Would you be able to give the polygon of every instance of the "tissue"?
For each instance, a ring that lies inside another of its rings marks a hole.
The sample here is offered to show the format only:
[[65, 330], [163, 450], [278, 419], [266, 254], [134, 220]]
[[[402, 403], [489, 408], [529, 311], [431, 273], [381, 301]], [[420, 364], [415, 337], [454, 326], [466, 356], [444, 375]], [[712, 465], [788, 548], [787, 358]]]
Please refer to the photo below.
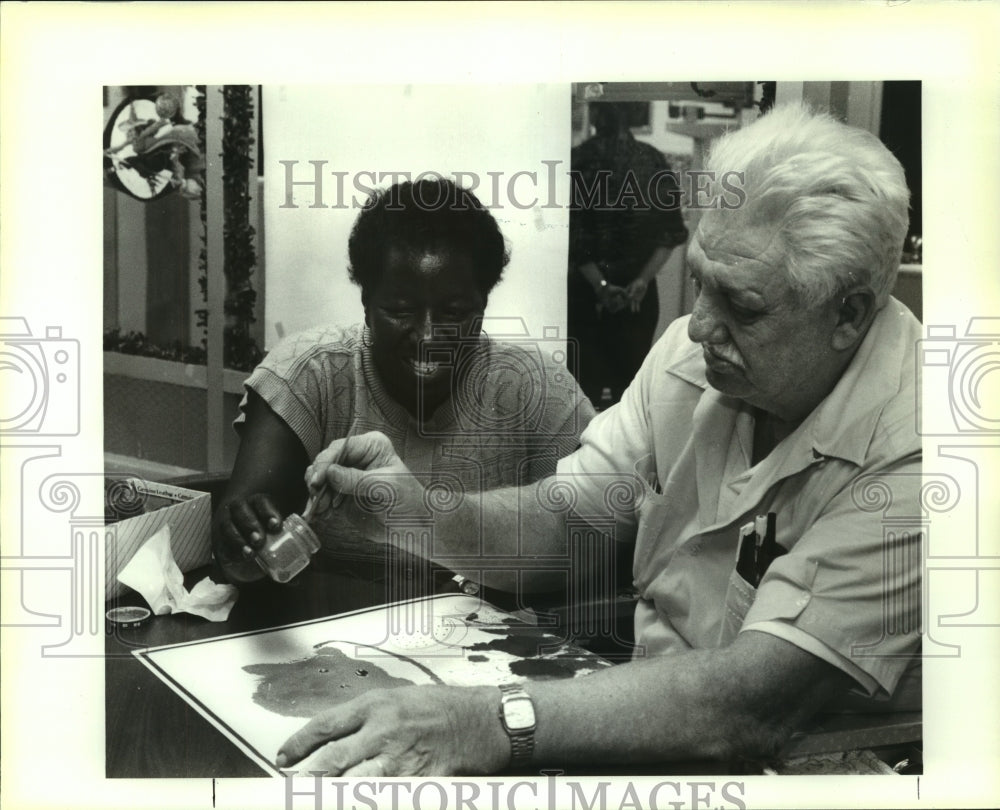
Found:
[[183, 575], [172, 555], [170, 540], [170, 528], [168, 523], [149, 538], [116, 577], [120, 582], [140, 593], [156, 615], [185, 612], [200, 616], [211, 621], [225, 621], [237, 599], [238, 591], [234, 586], [218, 584], [206, 577], [195, 585], [189, 592], [183, 585]]

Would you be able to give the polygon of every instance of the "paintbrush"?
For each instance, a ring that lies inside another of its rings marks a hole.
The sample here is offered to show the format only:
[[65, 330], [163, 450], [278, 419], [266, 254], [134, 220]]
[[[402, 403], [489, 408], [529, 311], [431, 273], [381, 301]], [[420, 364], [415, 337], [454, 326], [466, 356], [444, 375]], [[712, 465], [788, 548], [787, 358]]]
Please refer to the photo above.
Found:
[[[315, 515], [315, 511], [319, 503], [325, 495], [329, 493], [329, 480], [324, 477], [324, 483], [316, 492], [309, 497], [306, 506], [301, 515], [304, 521], [309, 523]], [[329, 463], [340, 465], [346, 453], [347, 441], [346, 435], [344, 441], [335, 458]], [[339, 505], [343, 498], [343, 493], [337, 493], [331, 497], [331, 500], [327, 508], [335, 508]]]

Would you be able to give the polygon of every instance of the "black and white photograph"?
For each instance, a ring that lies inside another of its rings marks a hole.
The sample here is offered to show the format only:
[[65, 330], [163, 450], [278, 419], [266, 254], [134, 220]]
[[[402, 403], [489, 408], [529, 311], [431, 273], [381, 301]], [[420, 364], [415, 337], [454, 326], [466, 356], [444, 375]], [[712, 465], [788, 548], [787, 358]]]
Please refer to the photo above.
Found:
[[[676, 16], [646, 4], [482, 4], [388, 4], [382, 14], [341, 4], [289, 5], [287, 16], [256, 4], [102, 7], [66, 4], [60, 21], [33, 4], [4, 8], [5, 26], [57, 55], [47, 67], [6, 34], [3, 47], [26, 77], [4, 76], [3, 199], [3, 722], [5, 791], [12, 807], [797, 807], [994, 806], [1000, 787], [993, 773], [999, 526], [989, 505], [997, 473], [998, 337], [995, 220], [998, 121], [994, 10], [943, 3], [916, 8], [871, 5], [834, 22], [835, 2], [808, 16], [804, 5], [748, 4], [723, 23], [711, 3], [676, 3]], [[868, 52], [847, 71], [823, 27]], [[59, 762], [88, 793], [42, 778], [42, 762]], [[102, 55], [72, 71], [83, 30]], [[872, 35], [890, 16], [910, 38]], [[171, 41], [177, 64], [151, 46]]]

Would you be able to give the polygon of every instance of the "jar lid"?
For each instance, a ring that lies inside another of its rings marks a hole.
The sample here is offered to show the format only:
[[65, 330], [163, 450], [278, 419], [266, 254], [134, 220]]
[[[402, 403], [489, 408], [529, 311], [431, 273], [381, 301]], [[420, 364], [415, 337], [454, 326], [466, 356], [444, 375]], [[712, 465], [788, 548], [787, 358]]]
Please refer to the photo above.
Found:
[[120, 629], [127, 629], [140, 627], [148, 621], [151, 616], [151, 611], [146, 608], [134, 606], [127, 606], [114, 608], [107, 611], [106, 618]]
[[314, 553], [320, 549], [321, 545], [318, 537], [312, 528], [304, 518], [295, 513], [291, 513], [286, 518], [284, 522], [284, 528], [295, 533], [304, 543], [310, 554]]

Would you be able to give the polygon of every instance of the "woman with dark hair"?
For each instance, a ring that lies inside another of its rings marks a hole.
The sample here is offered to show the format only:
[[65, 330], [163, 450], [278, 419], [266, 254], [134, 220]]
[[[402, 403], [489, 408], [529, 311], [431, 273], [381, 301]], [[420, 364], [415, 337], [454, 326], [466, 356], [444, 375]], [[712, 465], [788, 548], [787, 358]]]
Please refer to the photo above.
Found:
[[[236, 425], [241, 441], [229, 486], [213, 522], [214, 554], [230, 581], [251, 581], [264, 576], [252, 555], [287, 514], [302, 510], [308, 497], [303, 475], [314, 457], [336, 439], [375, 430], [385, 433], [411, 470], [454, 491], [473, 491], [531, 482], [555, 471], [556, 461], [576, 448], [579, 436], [594, 411], [567, 370], [538, 347], [503, 344], [490, 340], [481, 330], [488, 298], [510, 258], [496, 220], [472, 193], [444, 179], [400, 183], [373, 194], [355, 222], [349, 241], [349, 275], [360, 286], [366, 321], [353, 327], [325, 326], [289, 337], [271, 351], [246, 382], [246, 393]], [[370, 542], [353, 540], [321, 514], [313, 524], [325, 549], [353, 556], [371, 556]]]

